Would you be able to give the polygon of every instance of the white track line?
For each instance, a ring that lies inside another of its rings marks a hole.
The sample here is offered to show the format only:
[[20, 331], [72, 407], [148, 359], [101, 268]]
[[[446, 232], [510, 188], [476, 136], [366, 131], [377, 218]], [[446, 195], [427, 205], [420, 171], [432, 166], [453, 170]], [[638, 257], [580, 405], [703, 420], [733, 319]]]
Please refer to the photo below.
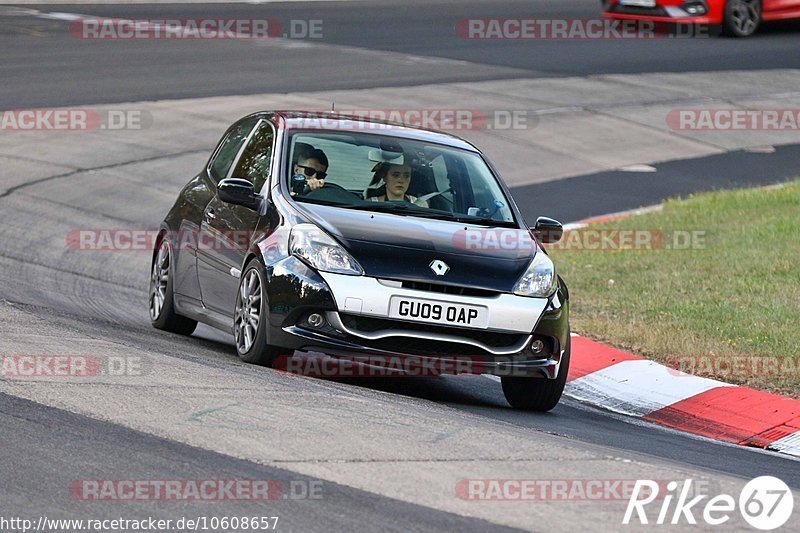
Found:
[[620, 362], [569, 382], [567, 386], [568, 395], [579, 400], [602, 406], [612, 411], [633, 416], [643, 416], [716, 387], [732, 386], [719, 381], [690, 375], [669, 368], [649, 360], [630, 360]]

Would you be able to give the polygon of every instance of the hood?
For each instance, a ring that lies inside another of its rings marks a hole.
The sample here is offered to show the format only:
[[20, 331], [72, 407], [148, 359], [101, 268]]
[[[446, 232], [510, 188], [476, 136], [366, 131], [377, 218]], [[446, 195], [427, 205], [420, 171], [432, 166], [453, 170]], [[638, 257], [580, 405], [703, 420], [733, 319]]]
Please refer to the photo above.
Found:
[[[496, 291], [510, 292], [527, 268], [538, 247], [528, 231], [517, 228], [494, 228], [455, 222], [384, 213], [361, 211], [311, 204], [297, 204], [308, 219], [339, 241], [358, 262], [368, 276], [388, 279], [412, 281], [471, 287]], [[429, 267], [434, 260], [444, 261], [449, 268], [444, 275], [438, 275]]]

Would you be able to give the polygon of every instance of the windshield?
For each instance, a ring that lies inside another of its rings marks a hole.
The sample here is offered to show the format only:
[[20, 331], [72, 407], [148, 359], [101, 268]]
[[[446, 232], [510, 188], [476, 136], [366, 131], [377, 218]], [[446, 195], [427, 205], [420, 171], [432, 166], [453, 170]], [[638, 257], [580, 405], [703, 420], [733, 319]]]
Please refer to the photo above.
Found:
[[344, 132], [293, 133], [290, 140], [289, 188], [295, 201], [325, 204], [350, 209], [388, 212], [397, 214], [497, 226], [515, 226], [514, 216], [507, 199], [488, 166], [478, 154], [441, 145], [372, 134]]

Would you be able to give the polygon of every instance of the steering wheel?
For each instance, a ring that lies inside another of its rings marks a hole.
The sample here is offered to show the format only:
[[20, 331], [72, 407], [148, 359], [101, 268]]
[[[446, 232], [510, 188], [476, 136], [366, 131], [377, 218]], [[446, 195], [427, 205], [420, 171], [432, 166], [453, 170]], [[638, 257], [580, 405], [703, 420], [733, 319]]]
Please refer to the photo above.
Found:
[[321, 188], [314, 190], [310, 190], [307, 186], [301, 195], [306, 198], [339, 202], [345, 204], [350, 204], [362, 201], [361, 196], [352, 192], [337, 184], [326, 182]]
[[311, 190], [307, 184], [304, 188], [301, 194], [305, 196], [311, 193], [319, 191], [326, 189], [333, 190], [339, 190], [347, 192], [351, 194], [348, 190], [338, 184], [332, 183], [326, 181], [320, 189]]

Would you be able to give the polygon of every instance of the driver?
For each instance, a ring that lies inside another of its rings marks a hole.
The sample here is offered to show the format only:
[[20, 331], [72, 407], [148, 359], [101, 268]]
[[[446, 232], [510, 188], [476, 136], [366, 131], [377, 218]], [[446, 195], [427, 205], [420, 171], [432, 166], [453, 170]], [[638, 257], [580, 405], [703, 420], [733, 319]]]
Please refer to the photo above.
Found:
[[293, 173], [305, 176], [306, 180], [306, 186], [312, 191], [322, 188], [326, 182], [324, 180], [327, 175], [328, 163], [328, 159], [323, 151], [309, 146], [310, 150], [305, 150], [299, 156], [294, 166]]
[[[371, 189], [379, 188], [381, 183], [385, 183], [385, 195], [370, 196], [369, 200], [378, 202], [383, 201], [405, 201], [411, 203], [417, 202], [417, 197], [407, 194], [411, 180], [411, 167], [406, 164], [394, 164], [386, 162], [379, 162], [373, 168], [374, 175], [369, 187]], [[416, 204], [422, 207], [428, 207], [428, 203], [425, 200]]]

